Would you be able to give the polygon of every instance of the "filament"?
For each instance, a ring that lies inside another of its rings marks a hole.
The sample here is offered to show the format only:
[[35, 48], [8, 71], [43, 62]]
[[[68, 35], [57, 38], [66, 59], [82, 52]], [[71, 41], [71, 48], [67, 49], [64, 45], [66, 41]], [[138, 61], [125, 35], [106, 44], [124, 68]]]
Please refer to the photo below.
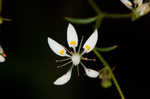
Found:
[[86, 52], [85, 48], [84, 50], [81, 54], [81, 56], [86, 53]]
[[67, 51], [70, 55], [69, 55], [67, 56], [72, 57], [70, 56], [71, 54], [70, 53], [70, 51], [66, 48], [64, 47], [66, 51]]
[[65, 66], [72, 62], [73, 61], [70, 61], [62, 65], [58, 66], [56, 67], [59, 68], [60, 68]]
[[79, 70], [79, 66], [77, 64], [77, 69], [78, 77], [80, 75]]
[[96, 59], [89, 59], [86, 57], [82, 57], [82, 60], [89, 61], [94, 61], [95, 63]]
[[76, 53], [76, 49], [77, 48], [73, 47], [74, 53]]
[[82, 43], [83, 41], [84, 36], [82, 36], [81, 41], [79, 46], [78, 53], [80, 52]]
[[56, 60], [56, 62], [61, 62], [69, 60], [71, 58], [66, 58], [68, 59]]
[[80, 62], [84, 69], [87, 69], [85, 65], [81, 62]]

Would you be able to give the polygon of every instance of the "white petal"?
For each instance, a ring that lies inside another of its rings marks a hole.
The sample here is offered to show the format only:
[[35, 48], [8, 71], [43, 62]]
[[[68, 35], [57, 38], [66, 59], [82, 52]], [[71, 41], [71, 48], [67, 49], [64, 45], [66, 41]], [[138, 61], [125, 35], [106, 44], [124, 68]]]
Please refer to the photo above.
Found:
[[92, 69], [86, 68], [84, 68], [87, 76], [93, 78], [97, 78], [99, 74], [100, 73]]
[[5, 60], [5, 58], [4, 57], [0, 55], [0, 62], [4, 62]]
[[135, 5], [141, 6], [143, 2], [143, 0], [135, 0], [133, 1]]
[[64, 47], [52, 39], [48, 37], [48, 43], [50, 47], [53, 52], [60, 56], [68, 56]]
[[67, 40], [69, 47], [77, 47], [78, 43], [78, 38], [77, 33], [75, 29], [72, 25], [72, 24], [69, 23], [67, 31]]
[[143, 6], [140, 10], [139, 16], [140, 14], [140, 16], [144, 15], [144, 14], [146, 7], [147, 6]]
[[132, 9], [133, 4], [128, 0], [120, 0], [124, 5], [130, 9]]
[[70, 69], [67, 73], [57, 79], [54, 83], [54, 85], [63, 85], [67, 83], [70, 79], [71, 77], [72, 69]]
[[87, 53], [93, 50], [94, 49], [98, 39], [98, 31], [96, 29], [91, 36], [90, 36], [86, 42], [83, 47], [86, 53]]

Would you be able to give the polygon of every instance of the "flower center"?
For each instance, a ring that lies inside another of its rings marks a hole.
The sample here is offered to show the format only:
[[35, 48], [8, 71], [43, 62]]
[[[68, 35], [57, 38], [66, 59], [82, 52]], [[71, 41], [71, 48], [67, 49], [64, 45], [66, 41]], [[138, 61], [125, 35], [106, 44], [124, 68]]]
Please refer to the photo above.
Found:
[[79, 64], [80, 62], [80, 57], [82, 57], [78, 54], [77, 53], [73, 54], [71, 58], [73, 63], [75, 66]]

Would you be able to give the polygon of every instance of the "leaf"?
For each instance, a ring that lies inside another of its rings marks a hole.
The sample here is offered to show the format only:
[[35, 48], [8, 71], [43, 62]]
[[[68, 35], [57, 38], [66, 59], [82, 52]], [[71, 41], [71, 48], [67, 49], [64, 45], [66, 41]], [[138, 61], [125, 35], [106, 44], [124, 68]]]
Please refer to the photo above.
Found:
[[103, 52], [108, 52], [114, 50], [119, 46], [115, 45], [114, 46], [103, 48], [96, 48], [96, 50]]
[[88, 24], [93, 22], [96, 21], [97, 17], [96, 15], [95, 17], [91, 17], [87, 18], [83, 19], [85, 18], [77, 18], [65, 17], [66, 20], [72, 22], [72, 23], [81, 24]]

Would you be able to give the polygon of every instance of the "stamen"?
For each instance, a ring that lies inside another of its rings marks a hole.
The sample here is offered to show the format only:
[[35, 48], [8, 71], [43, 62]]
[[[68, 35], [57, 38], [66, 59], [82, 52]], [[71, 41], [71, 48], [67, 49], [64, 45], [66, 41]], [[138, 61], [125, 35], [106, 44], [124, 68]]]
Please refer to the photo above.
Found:
[[3, 57], [7, 57], [7, 56], [4, 52], [2, 55]]
[[59, 68], [60, 68], [65, 66], [72, 62], [73, 61], [70, 61], [62, 65], [58, 66], [56, 67]]
[[61, 62], [66, 61], [72, 58], [66, 58], [68, 59], [56, 60], [56, 62]]
[[82, 57], [82, 60], [89, 61], [94, 61], [95, 63], [96, 59], [89, 59], [86, 57]]
[[78, 53], [80, 52], [83, 40], [84, 36], [82, 36], [81, 41], [79, 46]]
[[85, 48], [84, 50], [81, 54], [81, 56], [86, 53], [86, 52]]
[[71, 56], [73, 53], [73, 51], [70, 51]]
[[87, 69], [85, 65], [81, 62], [80, 62], [84, 69]]
[[77, 48], [73, 47], [74, 53], [76, 53], [76, 49]]
[[78, 78], [80, 74], [79, 71], [79, 66], [77, 64], [77, 68]]

